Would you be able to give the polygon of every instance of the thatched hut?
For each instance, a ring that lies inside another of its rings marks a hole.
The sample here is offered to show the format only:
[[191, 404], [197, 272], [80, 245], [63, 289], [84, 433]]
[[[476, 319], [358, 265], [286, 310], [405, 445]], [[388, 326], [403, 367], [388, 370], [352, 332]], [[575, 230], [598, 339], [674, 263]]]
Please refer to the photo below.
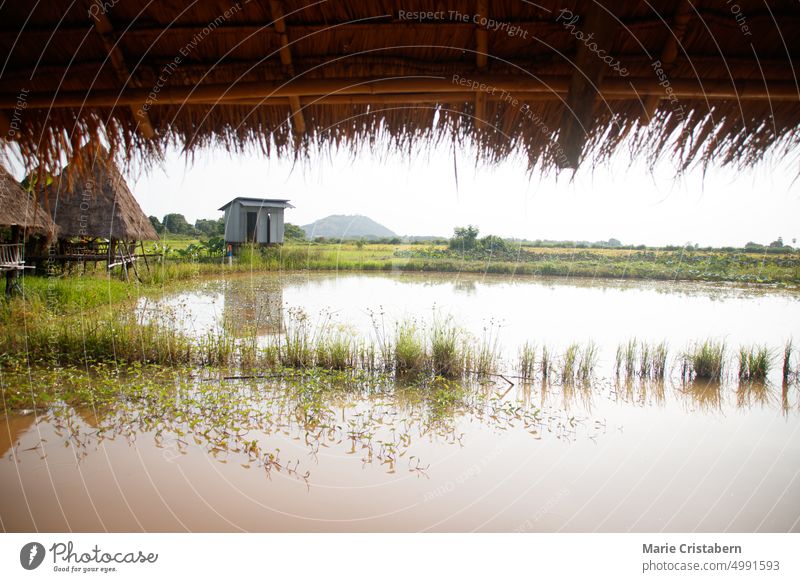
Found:
[[0, 227], [9, 231], [16, 229], [19, 233], [19, 238], [26, 238], [29, 234], [52, 235], [56, 234], [56, 226], [49, 216], [43, 209], [22, 187], [6, 168], [0, 165]]
[[120, 265], [125, 266], [136, 258], [136, 244], [145, 241], [158, 240], [158, 235], [139, 205], [121, 173], [104, 148], [86, 148], [80, 153], [80, 171], [71, 172], [69, 167], [44, 190], [44, 203], [59, 230], [59, 251], [57, 258], [63, 261], [107, 261], [109, 267]]
[[5, 3], [0, 45], [7, 57], [0, 81], [0, 118], [28, 161], [55, 166], [85, 140], [107, 141], [119, 159], [152, 159], [168, 145], [178, 143], [188, 151], [213, 142], [235, 151], [251, 145], [271, 155], [298, 156], [313, 148], [384, 148], [411, 151], [445, 139], [460, 147], [472, 144], [480, 160], [489, 163], [519, 153], [528, 169], [573, 168], [585, 160], [601, 161], [622, 146], [651, 162], [668, 155], [684, 168], [691, 164], [746, 165], [758, 161], [771, 147], [786, 152], [800, 137], [800, 93], [795, 64], [800, 57], [800, 17], [795, 0], [716, 2], [709, 0], [572, 0], [504, 1], [408, 0], [321, 2], [200, 0], [190, 3], [167, 0], [142, 5], [127, 2], [52, 0], [45, 3]]
[[45, 240], [55, 235], [57, 228], [48, 215], [11, 175], [6, 168], [0, 165], [0, 272], [6, 273], [6, 295], [10, 294], [15, 285], [16, 277], [24, 268], [33, 268], [26, 264], [25, 242], [35, 236]]

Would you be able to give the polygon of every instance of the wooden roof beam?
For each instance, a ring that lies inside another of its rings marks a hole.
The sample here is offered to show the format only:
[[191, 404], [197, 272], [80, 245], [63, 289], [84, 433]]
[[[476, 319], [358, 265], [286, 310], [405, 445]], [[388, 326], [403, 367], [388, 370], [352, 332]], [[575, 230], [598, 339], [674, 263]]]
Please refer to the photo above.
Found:
[[[354, 95], [377, 96], [388, 94], [407, 94], [410, 98], [419, 93], [475, 93], [471, 85], [454, 82], [452, 76], [422, 76], [397, 78], [361, 77], [314, 79], [299, 78], [291, 82], [272, 81], [268, 82], [222, 83], [165, 87], [154, 106], [232, 103], [244, 99], [262, 99], [268, 104], [271, 100], [296, 96], [307, 97]], [[672, 79], [672, 88], [678, 98], [698, 100], [726, 100], [788, 102], [797, 102], [797, 88], [794, 82], [753, 80], [733, 83], [728, 80], [712, 80], [700, 82], [695, 79]], [[150, 90], [142, 88], [129, 88], [121, 92], [116, 90], [72, 91], [31, 91], [27, 99], [27, 109], [38, 109], [84, 107], [116, 107], [142, 104]], [[541, 75], [536, 78], [503, 74], [483, 74], [463, 78], [470, 83], [483, 83], [496, 89], [496, 95], [504, 90], [523, 100], [544, 100], [561, 99], [571, 88], [574, 77]], [[639, 78], [607, 78], [599, 90], [603, 98], [636, 100], [644, 95], [657, 95], [664, 99], [664, 91], [654, 76]], [[18, 93], [0, 93], [0, 109], [13, 109], [17, 103]]]
[[[479, 71], [483, 71], [487, 68], [488, 62], [488, 32], [485, 27], [478, 24], [475, 31], [476, 45], [476, 66]], [[486, 125], [486, 92], [478, 90], [475, 94], [474, 107], [475, 105], [475, 127], [482, 130]], [[477, 0], [476, 7], [476, 14], [483, 16], [488, 18], [488, 0]]]
[[[660, 59], [661, 67], [667, 73], [678, 57], [678, 49], [682, 41], [692, 14], [692, 6], [689, 0], [681, 0], [678, 5], [672, 19], [667, 39], [661, 53]], [[644, 100], [641, 121], [644, 125], [648, 124], [653, 117], [658, 107], [661, 100], [660, 96], [656, 95], [649, 95]]]
[[10, 137], [13, 135], [12, 132], [11, 121], [5, 111], [0, 110], [0, 137]]
[[[281, 48], [279, 50], [280, 59], [290, 78], [294, 78], [295, 74], [290, 48], [287, 29], [282, 10], [279, 0], [269, 0], [270, 7], [275, 29], [280, 37]], [[289, 96], [289, 102], [292, 118], [293, 131], [298, 138], [306, 133], [306, 124], [300, 101], [299, 96]]]
[[[564, 111], [558, 134], [559, 148], [564, 155], [559, 157], [563, 166], [576, 169], [580, 163], [585, 144], [592, 128], [596, 100], [604, 77], [609, 69], [609, 65], [590, 49], [588, 44], [593, 44], [597, 49], [611, 54], [613, 42], [619, 25], [597, 0], [587, 0], [586, 11], [573, 24], [574, 30], [582, 32], [584, 36], [592, 35], [592, 39], [589, 43], [576, 40], [577, 49], [573, 63], [575, 69], [571, 77]], [[571, 33], [564, 20], [565, 34]]]
[[[119, 82], [126, 86], [131, 80], [131, 75], [117, 42], [114, 38], [114, 29], [105, 12], [101, 10], [89, 10], [90, 18], [94, 19], [94, 28], [100, 37], [107, 52], [113, 68]], [[150, 139], [154, 138], [156, 134], [147, 112], [143, 111], [139, 105], [131, 104], [130, 109], [137, 122], [138, 129], [145, 138]]]

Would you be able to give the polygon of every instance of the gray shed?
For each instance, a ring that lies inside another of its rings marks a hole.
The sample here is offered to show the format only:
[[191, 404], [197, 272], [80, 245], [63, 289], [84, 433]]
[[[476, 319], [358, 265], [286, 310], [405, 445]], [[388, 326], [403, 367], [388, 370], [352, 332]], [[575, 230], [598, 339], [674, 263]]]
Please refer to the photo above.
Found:
[[295, 208], [285, 199], [272, 199], [237, 197], [232, 200], [219, 209], [225, 212], [225, 243], [236, 246], [246, 243], [265, 244], [282, 244], [284, 240], [284, 209], [289, 208]]

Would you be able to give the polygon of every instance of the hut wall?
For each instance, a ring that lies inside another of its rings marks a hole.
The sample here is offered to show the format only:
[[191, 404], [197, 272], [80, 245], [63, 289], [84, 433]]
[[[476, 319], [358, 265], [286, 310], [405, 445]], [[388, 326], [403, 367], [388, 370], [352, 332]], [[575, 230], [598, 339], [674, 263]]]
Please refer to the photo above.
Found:
[[256, 231], [256, 243], [261, 244], [284, 243], [284, 209], [267, 206], [258, 207], [246, 205], [236, 201], [226, 208], [224, 217], [225, 223], [225, 243], [241, 244], [247, 242], [247, 212], [257, 212]]
[[243, 223], [244, 214], [241, 203], [237, 201], [226, 208], [225, 213], [225, 238], [226, 242], [235, 243], [241, 243], [245, 242], [245, 234], [246, 223]]
[[256, 242], [260, 244], [265, 244], [271, 242], [271, 239], [269, 231], [270, 220], [268, 208], [260, 208], [258, 210], [256, 230]]
[[284, 209], [272, 209], [270, 213], [270, 233], [269, 242], [282, 244], [284, 241]]

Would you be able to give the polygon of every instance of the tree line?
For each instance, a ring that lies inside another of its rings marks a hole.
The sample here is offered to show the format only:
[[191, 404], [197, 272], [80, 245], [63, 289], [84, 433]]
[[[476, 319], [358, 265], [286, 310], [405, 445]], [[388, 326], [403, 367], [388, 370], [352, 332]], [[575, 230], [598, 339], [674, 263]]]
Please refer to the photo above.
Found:
[[[213, 219], [197, 219], [193, 225], [188, 222], [184, 215], [179, 213], [171, 213], [166, 215], [160, 220], [155, 216], [148, 217], [153, 227], [159, 235], [169, 234], [195, 238], [206, 238], [223, 237], [225, 228], [223, 218]], [[284, 223], [285, 237], [289, 239], [305, 240], [305, 232], [300, 227], [290, 223]]]

